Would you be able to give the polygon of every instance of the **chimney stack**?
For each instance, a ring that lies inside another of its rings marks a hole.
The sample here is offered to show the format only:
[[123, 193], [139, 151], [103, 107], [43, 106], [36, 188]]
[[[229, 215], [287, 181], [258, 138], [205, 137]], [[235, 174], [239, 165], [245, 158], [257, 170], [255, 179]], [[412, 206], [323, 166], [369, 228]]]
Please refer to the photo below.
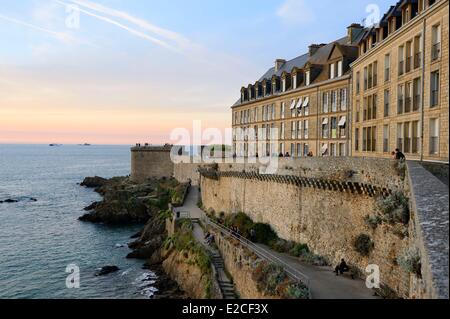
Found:
[[309, 47], [309, 55], [310, 57], [314, 55], [319, 49], [326, 45], [327, 44], [311, 44]]
[[282, 59], [276, 59], [275, 64], [275, 72], [278, 72], [286, 62], [286, 60]]
[[360, 24], [356, 23], [352, 23], [347, 29], [348, 29], [348, 44], [353, 44], [359, 34], [364, 30], [364, 27]]

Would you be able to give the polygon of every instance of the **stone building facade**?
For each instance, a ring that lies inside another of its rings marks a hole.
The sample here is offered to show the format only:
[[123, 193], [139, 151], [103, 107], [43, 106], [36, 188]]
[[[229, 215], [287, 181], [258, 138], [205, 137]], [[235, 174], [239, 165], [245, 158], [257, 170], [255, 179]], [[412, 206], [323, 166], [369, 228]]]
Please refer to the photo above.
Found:
[[448, 162], [449, 154], [448, 146], [449, 142], [448, 119], [449, 108], [448, 93], [448, 26], [449, 12], [448, 1], [420, 1], [400, 1], [387, 12], [377, 26], [366, 30], [359, 44], [359, 57], [352, 65], [353, 72], [352, 109], [353, 116], [352, 135], [352, 155], [360, 156], [392, 157], [391, 152], [398, 148], [410, 159]]
[[448, 146], [449, 142], [448, 121], [448, 0], [402, 0], [390, 8], [378, 25], [368, 28], [353, 23], [348, 29], [347, 36], [329, 44], [311, 45], [308, 53], [288, 61], [277, 59], [274, 67], [270, 69], [255, 83], [241, 88], [241, 97], [232, 107], [233, 139], [233, 152], [239, 157], [288, 155], [293, 157], [316, 156], [341, 156], [392, 157], [391, 152], [398, 147], [411, 159], [448, 162]]
[[297, 157], [316, 156], [346, 156], [349, 152], [350, 86], [351, 82], [350, 63], [356, 60], [358, 51], [357, 45], [359, 38], [363, 33], [363, 27], [351, 25], [347, 36], [328, 44], [310, 45], [308, 53], [289, 61], [277, 59], [274, 67], [270, 69], [255, 83], [241, 89], [241, 97], [233, 107], [233, 149], [237, 156], [271, 156], [281, 154]]

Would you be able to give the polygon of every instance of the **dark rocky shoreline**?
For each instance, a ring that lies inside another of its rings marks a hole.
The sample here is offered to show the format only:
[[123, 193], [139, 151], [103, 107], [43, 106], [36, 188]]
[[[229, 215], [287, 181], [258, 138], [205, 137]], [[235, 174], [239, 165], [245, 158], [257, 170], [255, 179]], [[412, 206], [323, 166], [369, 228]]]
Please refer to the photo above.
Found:
[[143, 183], [135, 183], [127, 177], [117, 177], [110, 179], [106, 179], [99, 177], [86, 177], [80, 186], [92, 188], [103, 197], [103, 201], [95, 202], [85, 208], [87, 213], [79, 218], [79, 221], [118, 226], [122, 225], [143, 224], [143, 229], [129, 238], [134, 240], [127, 245], [133, 250], [126, 257], [145, 261], [143, 268], [152, 270], [158, 277], [154, 287], [159, 290], [152, 299], [179, 299], [186, 298], [185, 294], [174, 281], [170, 279], [163, 269], [162, 265], [163, 259], [161, 255], [161, 249], [166, 238], [165, 219], [160, 216], [160, 212], [168, 209], [168, 205], [172, 198], [178, 198], [184, 189], [175, 179], [150, 179]]

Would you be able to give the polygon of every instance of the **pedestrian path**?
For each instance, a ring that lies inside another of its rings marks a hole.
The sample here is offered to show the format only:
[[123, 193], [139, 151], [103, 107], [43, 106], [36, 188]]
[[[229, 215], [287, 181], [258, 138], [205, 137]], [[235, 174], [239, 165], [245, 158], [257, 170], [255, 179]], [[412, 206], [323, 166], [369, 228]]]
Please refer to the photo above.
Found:
[[[367, 288], [364, 281], [359, 279], [352, 280], [349, 276], [336, 276], [332, 268], [315, 266], [301, 262], [298, 258], [285, 254], [279, 253], [266, 246], [258, 244], [258, 249], [263, 251], [270, 255], [274, 256], [284, 264], [300, 272], [308, 277], [311, 294], [313, 299], [375, 299], [380, 298], [374, 295], [374, 291]], [[174, 211], [186, 212], [194, 221], [194, 237], [211, 251], [211, 247], [207, 246], [204, 241], [204, 234], [203, 230], [197, 222], [204, 217], [204, 213], [197, 205], [199, 197], [199, 189], [196, 187], [191, 187], [184, 206]], [[212, 252], [213, 260], [213, 264], [217, 265], [218, 269], [219, 284], [222, 283], [221, 288], [228, 288], [224, 291], [234, 292], [234, 288], [225, 271], [222, 259], [218, 251]]]

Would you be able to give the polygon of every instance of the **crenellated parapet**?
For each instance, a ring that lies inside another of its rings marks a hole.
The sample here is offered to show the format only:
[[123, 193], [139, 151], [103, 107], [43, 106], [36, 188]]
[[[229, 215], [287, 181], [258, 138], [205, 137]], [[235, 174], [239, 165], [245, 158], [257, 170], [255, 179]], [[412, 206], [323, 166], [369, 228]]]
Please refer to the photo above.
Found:
[[303, 177], [291, 175], [265, 174], [261, 174], [254, 172], [219, 171], [208, 168], [200, 168], [199, 172], [202, 177], [215, 180], [219, 180], [221, 178], [237, 178], [241, 179], [275, 183], [292, 185], [304, 188], [306, 187], [321, 190], [364, 195], [371, 197], [375, 197], [380, 196], [387, 197], [394, 192], [391, 189], [384, 187], [352, 181], [344, 181], [316, 178]]

